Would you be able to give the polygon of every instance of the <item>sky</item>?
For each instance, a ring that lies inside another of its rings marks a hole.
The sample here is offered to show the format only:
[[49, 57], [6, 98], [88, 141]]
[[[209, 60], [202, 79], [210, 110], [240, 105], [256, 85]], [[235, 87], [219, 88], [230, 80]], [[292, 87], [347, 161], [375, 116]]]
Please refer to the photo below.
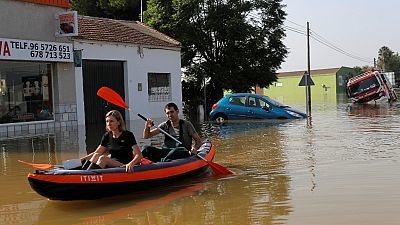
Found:
[[[307, 70], [307, 41], [306, 30], [307, 22], [309, 22], [310, 32], [320, 41], [331, 46], [331, 48], [321, 43], [310, 37], [310, 58], [311, 70], [318, 69], [335, 68], [343, 66], [351, 67], [368, 65], [372, 67], [374, 58], [378, 59], [378, 51], [382, 46], [386, 46], [394, 52], [400, 52], [400, 1], [396, 0], [383, 0], [379, 1], [365, 0], [284, 0], [281, 2], [287, 6], [284, 9], [287, 14], [286, 20], [284, 25], [287, 27], [284, 43], [290, 52], [278, 72], [300, 71]], [[342, 49], [346, 54], [339, 53]], [[341, 49], [337, 51], [332, 48]], [[363, 60], [355, 59], [353, 57], [362, 59]]]

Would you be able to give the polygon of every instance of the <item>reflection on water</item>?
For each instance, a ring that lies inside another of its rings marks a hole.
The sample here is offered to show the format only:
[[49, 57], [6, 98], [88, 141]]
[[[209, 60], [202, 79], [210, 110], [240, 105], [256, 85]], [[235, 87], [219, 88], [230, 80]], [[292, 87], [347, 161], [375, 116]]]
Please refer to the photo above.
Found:
[[389, 115], [392, 111], [394, 113], [395, 111], [390, 110], [398, 107], [396, 106], [398, 105], [382, 104], [374, 104], [370, 103], [372, 104], [349, 104], [347, 107], [348, 112], [349, 112], [348, 116], [361, 117], [381, 117]]
[[[183, 182], [142, 192], [138, 192], [124, 196], [92, 201], [63, 202], [46, 200], [30, 189], [25, 175], [33, 169], [17, 162], [18, 159], [40, 163], [61, 163], [64, 159], [76, 158], [95, 149], [104, 131], [104, 126], [89, 128], [85, 136], [80, 128], [75, 128], [69, 131], [42, 136], [0, 141], [0, 185], [2, 192], [0, 200], [0, 224], [203, 224], [396, 224], [400, 219], [397, 210], [400, 206], [400, 180], [399, 147], [400, 120], [399, 105], [377, 104], [355, 105], [345, 102], [329, 104], [325, 103], [313, 106], [312, 126], [307, 126], [305, 120], [249, 121], [234, 122], [219, 126], [207, 123], [196, 125], [204, 137], [212, 140], [216, 148], [216, 155], [214, 161], [233, 170], [236, 174], [228, 177], [193, 179], [189, 182]], [[136, 135], [139, 145], [161, 142], [162, 138], [148, 141], [140, 139], [143, 121], [129, 121], [128, 126]], [[300, 109], [305, 106], [294, 106]]]
[[[195, 202], [197, 196], [201, 195], [202, 190], [206, 189], [206, 184], [200, 183], [195, 183], [178, 186], [173, 186], [162, 188], [154, 189], [151, 193], [147, 192], [138, 192], [133, 195], [122, 196], [94, 201], [78, 201], [66, 202], [48, 201], [40, 216], [38, 224], [53, 224], [59, 222], [58, 216], [54, 215], [54, 211], [62, 211], [68, 214], [74, 214], [86, 211], [81, 217], [70, 217], [64, 219], [63, 223], [68, 224], [107, 224], [114, 221], [125, 220], [135, 224], [160, 224], [160, 222], [165, 222], [179, 219], [183, 214], [190, 213], [189, 209], [185, 209], [178, 201], [186, 200]], [[164, 207], [164, 205], [170, 205], [173, 207]]]
[[[31, 224], [38, 220], [38, 217], [42, 209], [46, 203], [48, 201], [44, 200], [36, 200], [38, 201], [33, 201], [15, 204], [11, 204], [3, 205], [0, 209], [0, 218], [1, 224]], [[15, 213], [18, 212], [17, 214]]]

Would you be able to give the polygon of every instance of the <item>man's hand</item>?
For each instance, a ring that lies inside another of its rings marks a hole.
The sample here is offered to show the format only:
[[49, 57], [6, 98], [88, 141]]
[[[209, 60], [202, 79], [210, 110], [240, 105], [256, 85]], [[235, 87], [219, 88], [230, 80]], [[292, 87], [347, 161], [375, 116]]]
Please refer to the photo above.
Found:
[[144, 137], [146, 139], [151, 137], [155, 134], [151, 134], [150, 128], [154, 126], [154, 123], [152, 119], [148, 118], [145, 123], [145, 126], [143, 132], [143, 139]]
[[150, 128], [154, 126], [154, 121], [152, 119], [148, 118], [146, 121], [146, 128], [150, 129]]

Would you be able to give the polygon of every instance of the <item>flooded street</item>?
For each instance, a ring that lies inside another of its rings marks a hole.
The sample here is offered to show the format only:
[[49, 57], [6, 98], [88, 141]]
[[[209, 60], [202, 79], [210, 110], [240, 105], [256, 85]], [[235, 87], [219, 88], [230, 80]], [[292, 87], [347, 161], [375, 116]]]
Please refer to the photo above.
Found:
[[[90, 201], [75, 201], [67, 202], [46, 200], [31, 189], [25, 176], [34, 169], [17, 162], [18, 159], [38, 163], [60, 163], [64, 160], [79, 157], [86, 153], [86, 149], [93, 149], [100, 137], [89, 137], [85, 139], [80, 128], [70, 131], [30, 138], [0, 141], [0, 186], [1, 190], [0, 207], [0, 224], [141, 224], [308, 224], [397, 224], [400, 220], [400, 150], [400, 103], [356, 106], [346, 102], [312, 105], [312, 126], [307, 126], [306, 120], [277, 121], [261, 121], [230, 123], [222, 126], [214, 126], [208, 123], [199, 125], [202, 135], [212, 140], [215, 144], [216, 154], [214, 161], [234, 171], [234, 175], [221, 178], [210, 177], [194, 179], [169, 186], [112, 198]], [[143, 125], [141, 121], [130, 126], [138, 139], [141, 135]], [[293, 105], [299, 109], [305, 109], [304, 105]], [[91, 134], [100, 133], [94, 129]], [[141, 139], [140, 145], [147, 143]]]

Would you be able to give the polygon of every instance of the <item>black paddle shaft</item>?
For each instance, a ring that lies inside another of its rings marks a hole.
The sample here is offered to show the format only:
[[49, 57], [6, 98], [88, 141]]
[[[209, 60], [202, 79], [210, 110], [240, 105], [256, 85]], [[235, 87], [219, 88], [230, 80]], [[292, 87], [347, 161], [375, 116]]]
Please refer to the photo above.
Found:
[[145, 121], [147, 121], [147, 118], [140, 114], [140, 113], [136, 114]]

